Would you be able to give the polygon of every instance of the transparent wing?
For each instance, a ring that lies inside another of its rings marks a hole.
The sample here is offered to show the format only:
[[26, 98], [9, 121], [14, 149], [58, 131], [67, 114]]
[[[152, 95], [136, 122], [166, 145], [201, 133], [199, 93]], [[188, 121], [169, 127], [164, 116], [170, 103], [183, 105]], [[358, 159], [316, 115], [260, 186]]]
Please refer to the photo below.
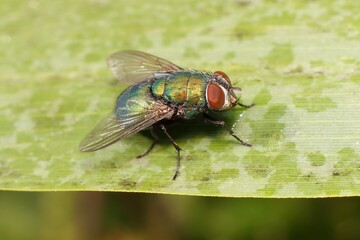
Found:
[[167, 117], [172, 116], [173, 110], [165, 105], [163, 105], [160, 112], [156, 107], [151, 111], [123, 116], [120, 118], [114, 113], [109, 116], [97, 125], [84, 139], [80, 144], [79, 149], [84, 152], [93, 151], [103, 148], [119, 140], [123, 139], [149, 127], [155, 123]]
[[134, 83], [152, 76], [154, 73], [171, 72], [183, 69], [182, 68], [166, 60], [144, 52], [131, 50], [121, 51], [111, 54], [107, 61], [109, 67], [113, 74], [118, 80], [123, 81], [129, 83]]

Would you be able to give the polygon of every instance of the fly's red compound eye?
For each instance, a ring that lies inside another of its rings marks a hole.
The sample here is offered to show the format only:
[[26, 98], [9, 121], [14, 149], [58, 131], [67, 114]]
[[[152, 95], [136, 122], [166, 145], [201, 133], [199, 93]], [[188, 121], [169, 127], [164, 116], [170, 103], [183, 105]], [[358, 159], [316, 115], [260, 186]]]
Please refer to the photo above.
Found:
[[209, 104], [212, 109], [216, 110], [220, 110], [224, 106], [225, 100], [225, 94], [223, 90], [219, 85], [212, 83], [210, 83], [207, 88], [207, 99]]
[[221, 76], [230, 84], [231, 84], [231, 82], [229, 78], [224, 72], [220, 71], [216, 71], [213, 73]]

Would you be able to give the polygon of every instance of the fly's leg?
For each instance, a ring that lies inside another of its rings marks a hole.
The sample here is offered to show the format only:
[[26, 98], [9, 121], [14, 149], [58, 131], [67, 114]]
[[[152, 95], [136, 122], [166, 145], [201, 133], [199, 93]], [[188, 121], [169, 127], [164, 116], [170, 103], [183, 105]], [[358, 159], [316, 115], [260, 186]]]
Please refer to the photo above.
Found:
[[179, 173], [180, 165], [180, 152], [181, 148], [178, 145], [170, 135], [167, 131], [164, 125], [160, 125], [161, 127], [161, 128], [165, 134], [168, 138], [169, 140], [177, 151], [177, 164], [175, 173], [172, 180], [175, 180], [177, 177]]
[[153, 127], [151, 127], [150, 130], [150, 132], [154, 140], [153, 141], [150, 147], [142, 154], [137, 156], [136, 158], [141, 158], [145, 156], [149, 153], [151, 152], [151, 151], [158, 142], [159, 139], [155, 132]]
[[256, 103], [249, 104], [251, 105], [246, 105], [239, 102], [237, 104], [242, 107], [246, 108], [250, 108], [256, 105], [254, 104]]
[[205, 120], [205, 121], [211, 124], [217, 125], [218, 126], [225, 127], [229, 134], [232, 136], [242, 144], [242, 145], [250, 147], [252, 146], [251, 144], [246, 142], [242, 140], [238, 137], [236, 136], [232, 130], [225, 122], [226, 121], [212, 119], [209, 115], [205, 114], [203, 115]]

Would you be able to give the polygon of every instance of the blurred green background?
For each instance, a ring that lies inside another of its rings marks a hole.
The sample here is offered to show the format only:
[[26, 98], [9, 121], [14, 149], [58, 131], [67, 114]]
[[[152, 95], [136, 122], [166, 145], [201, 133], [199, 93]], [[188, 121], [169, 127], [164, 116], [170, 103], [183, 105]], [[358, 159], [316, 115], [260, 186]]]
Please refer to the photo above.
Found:
[[60, 192], [50, 193], [0, 192], [0, 239], [4, 240], [11, 239], [50, 239], [54, 240], [89, 239], [104, 239], [108, 240], [123, 239], [280, 239], [360, 239], [360, 204], [358, 198], [318, 199], [246, 199], [191, 197], [185, 196], [132, 193], [112, 193], [92, 192], [66, 193]]

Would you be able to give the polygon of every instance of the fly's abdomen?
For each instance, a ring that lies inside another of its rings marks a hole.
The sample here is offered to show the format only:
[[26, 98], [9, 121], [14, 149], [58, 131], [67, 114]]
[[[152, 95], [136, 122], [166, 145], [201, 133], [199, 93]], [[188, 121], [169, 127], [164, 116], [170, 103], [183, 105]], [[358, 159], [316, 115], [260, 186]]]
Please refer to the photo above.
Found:
[[116, 103], [115, 110], [116, 115], [120, 117], [125, 115], [143, 112], [154, 107], [154, 100], [152, 95], [150, 92], [150, 83], [145, 81], [138, 84], [137, 85], [133, 85], [127, 88], [118, 98]]
[[205, 105], [205, 99], [206, 77], [204, 74], [197, 72], [184, 71], [182, 72], [177, 72], [169, 76], [156, 80], [152, 85], [152, 91], [155, 97], [162, 98], [169, 102], [178, 104], [182, 104], [187, 107], [196, 107]]

